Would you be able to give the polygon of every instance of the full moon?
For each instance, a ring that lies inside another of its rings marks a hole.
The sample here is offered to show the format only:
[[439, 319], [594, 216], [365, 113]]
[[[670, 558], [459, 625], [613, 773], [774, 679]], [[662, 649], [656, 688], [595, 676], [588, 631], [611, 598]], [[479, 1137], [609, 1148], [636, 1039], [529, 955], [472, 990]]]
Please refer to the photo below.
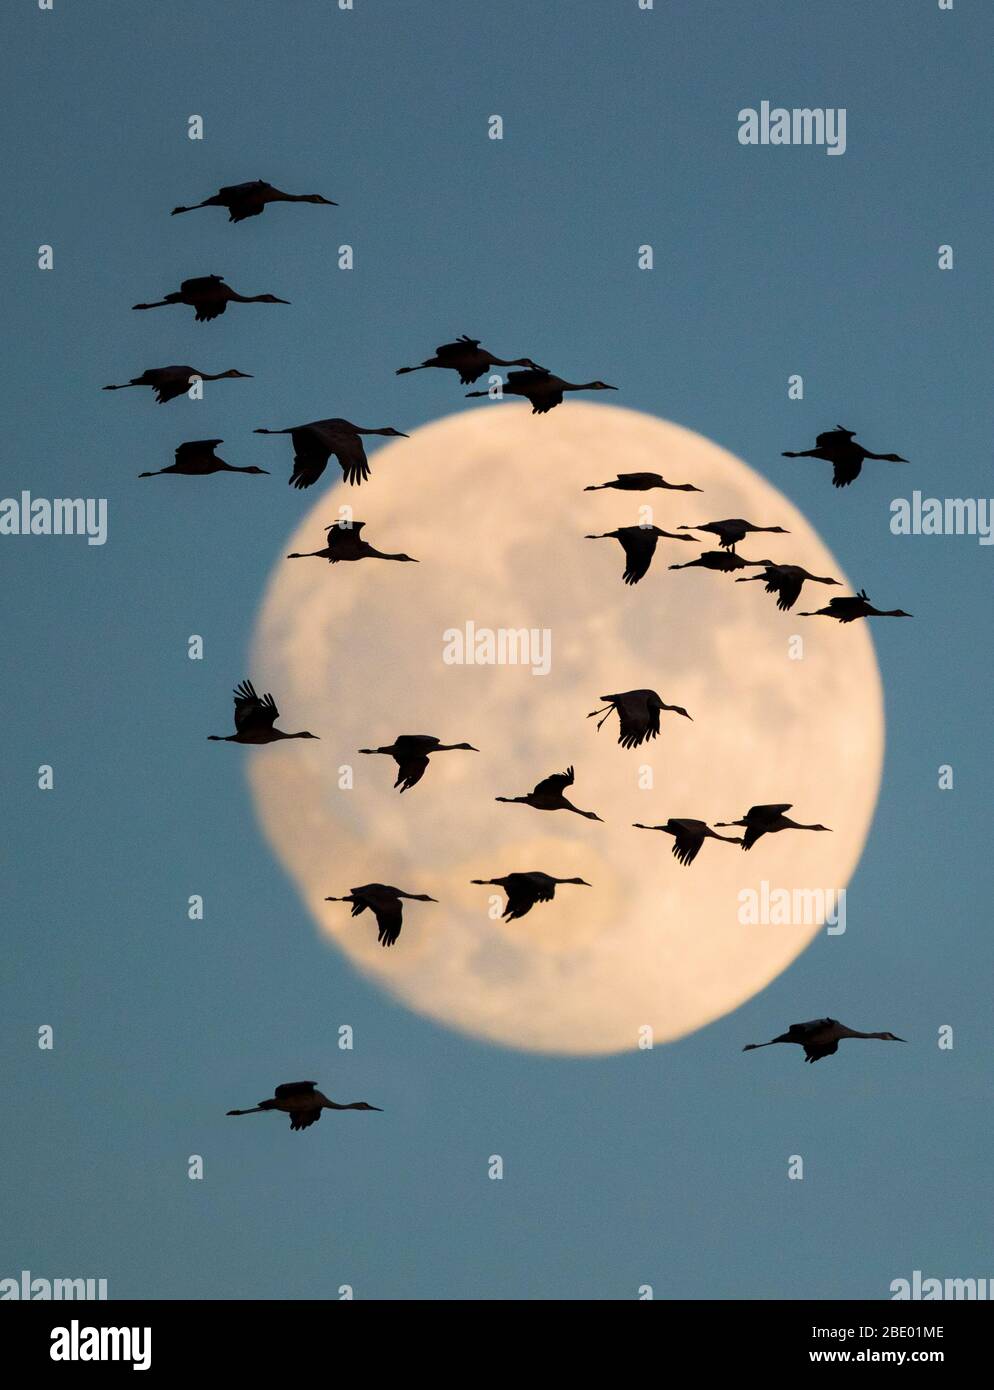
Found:
[[[740, 459], [684, 427], [623, 408], [571, 401], [541, 417], [504, 400], [441, 419], [371, 454], [372, 478], [359, 489], [335, 484], [323, 492], [281, 551], [258, 617], [251, 675], [258, 689], [274, 692], [284, 729], [310, 729], [321, 739], [248, 750], [252, 792], [264, 830], [322, 933], [365, 974], [411, 1008], [454, 1029], [512, 1048], [573, 1055], [615, 1052], [684, 1036], [739, 1006], [773, 980], [824, 927], [817, 920], [743, 921], [743, 890], [843, 890], [858, 861], [874, 811], [885, 741], [881, 683], [868, 628], [796, 616], [852, 589], [833, 555], [796, 507]], [[762, 585], [701, 569], [669, 570], [712, 546], [660, 540], [650, 570], [637, 586], [625, 586], [619, 542], [584, 536], [650, 521], [667, 530], [732, 516], [791, 533], [749, 536], [737, 549], [747, 558], [798, 564], [848, 587], [806, 586], [792, 613], [780, 613]], [[631, 828], [679, 817], [732, 822], [756, 803], [792, 803], [795, 820], [831, 826], [832, 834], [789, 832], [764, 837], [749, 851], [708, 840], [689, 868], [675, 861], [670, 836]], [[451, 635], [472, 623], [479, 630], [534, 630], [552, 645], [549, 665], [453, 663]], [[659, 737], [633, 750], [618, 746], [618, 718], [588, 719], [604, 694], [642, 688], [688, 710], [693, 721], [663, 712]], [[380, 948], [371, 916], [322, 899], [376, 881], [439, 900], [407, 904], [397, 945]], [[318, 550], [343, 507], [366, 526], [363, 537], [383, 552], [405, 552], [421, 563], [287, 561], [287, 552]], [[585, 879], [513, 923], [501, 921], [501, 890], [469, 883], [527, 870]], [[437, 753], [419, 785], [398, 795], [392, 758], [357, 755], [405, 733], [425, 733], [481, 751]], [[573, 765], [572, 801], [604, 821], [495, 802]], [[625, 472], [653, 471], [703, 491], [583, 491]]]

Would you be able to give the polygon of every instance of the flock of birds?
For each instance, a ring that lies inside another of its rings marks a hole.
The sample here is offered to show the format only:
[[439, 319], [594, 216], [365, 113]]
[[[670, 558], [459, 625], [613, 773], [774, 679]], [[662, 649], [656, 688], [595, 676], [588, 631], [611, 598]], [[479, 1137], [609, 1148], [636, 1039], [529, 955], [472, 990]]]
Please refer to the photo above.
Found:
[[[585, 538], [618, 540], [625, 555], [624, 584], [635, 585], [646, 576], [660, 539], [699, 545], [703, 536], [718, 545], [671, 569], [702, 568], [726, 575], [753, 567], [761, 572], [737, 577], [736, 582], [762, 581], [782, 612], [793, 608], [805, 583], [839, 585], [839, 580], [768, 559], [749, 561], [736, 548], [748, 535], [789, 533], [779, 525], [757, 525], [741, 517], [680, 525], [676, 533], [651, 525], [623, 526]], [[397, 368], [398, 375], [433, 369], [454, 371], [463, 386], [471, 386], [497, 368], [513, 368], [502, 381], [499, 395], [527, 399], [536, 415], [557, 408], [569, 392], [617, 390], [599, 379], [575, 383], [553, 373], [529, 357], [503, 358], [463, 335], [415, 366]], [[258, 434], [289, 435], [293, 451], [292, 488], [313, 487], [334, 456], [347, 484], [358, 486], [371, 476], [363, 441], [365, 436], [407, 437], [395, 427], [362, 427], [337, 416], [279, 429], [256, 428]], [[654, 826], [635, 823], [634, 829], [659, 831], [673, 838], [672, 853], [681, 865], [691, 866], [708, 838], [750, 850], [762, 836], [787, 830], [828, 831], [822, 824], [804, 824], [789, 818], [790, 803], [753, 805], [737, 820], [710, 825], [699, 819], [676, 817]], [[692, 718], [684, 707], [666, 704], [655, 691], [642, 689], [600, 696], [603, 707], [591, 712], [599, 730], [611, 715], [619, 716], [618, 744], [629, 750], [659, 736], [661, 712]], [[272, 293], [243, 295], [214, 274], [188, 279], [158, 300], [133, 306], [140, 311], [179, 305], [194, 309], [196, 322], [209, 322], [224, 314], [231, 304], [288, 304]], [[286, 732], [275, 726], [280, 713], [271, 694], [259, 695], [247, 679], [234, 690], [234, 733], [209, 736], [210, 740], [251, 745], [318, 737], [309, 731]], [[393, 947], [401, 935], [404, 901], [437, 902], [431, 896], [373, 882], [325, 900], [350, 903], [353, 917], [370, 911], [382, 946]], [[224, 187], [198, 204], [173, 208], [173, 216], [212, 206], [226, 209], [233, 224], [261, 214], [273, 202], [338, 205], [319, 194], [288, 194], [263, 180]], [[337, 1104], [318, 1091], [314, 1081], [285, 1083], [253, 1108], [227, 1112], [239, 1116], [273, 1110], [288, 1114], [293, 1131], [316, 1123], [324, 1109], [379, 1110], [365, 1101]], [[812, 458], [832, 463], [835, 487], [852, 485], [867, 459], [907, 463], [899, 454], [874, 454], [856, 442], [853, 431], [840, 427], [818, 435], [813, 449], [783, 452], [787, 458]], [[435, 736], [403, 734], [388, 745], [357, 750], [362, 754], [391, 756], [398, 768], [394, 787], [404, 793], [422, 781], [433, 755], [450, 751], [479, 751], [469, 742], [445, 743]], [[538, 904], [553, 902], [558, 886], [592, 886], [580, 877], [562, 878], [535, 870], [473, 880], [474, 885], [499, 887], [506, 897], [505, 920], [520, 920]], [[768, 1043], [750, 1044], [745, 1050], [786, 1042], [801, 1044], [809, 1063], [834, 1053], [843, 1037], [904, 1041], [887, 1032], [861, 1033], [827, 1018], [794, 1025]], [[195, 383], [250, 377], [236, 368], [212, 374], [183, 364], [149, 368], [129, 381], [103, 389], [151, 388], [160, 404], [185, 395]], [[267, 474], [260, 466], [233, 466], [216, 455], [221, 438], [180, 442], [172, 465], [138, 476], [174, 475], [200, 477], [222, 472]], [[382, 553], [362, 538], [363, 521], [328, 525], [325, 547], [305, 554], [333, 563], [371, 559], [417, 563], [410, 555]], [[576, 780], [573, 766], [540, 779], [528, 793], [494, 799], [543, 811], [565, 810], [599, 823], [602, 817], [574, 805], [566, 793]], [[862, 590], [800, 616], [826, 616], [843, 623], [871, 617], [909, 617], [903, 610], [877, 610]], [[701, 492], [693, 483], [670, 483], [658, 473], [633, 471], [584, 490]], [[742, 828], [742, 836], [720, 836], [719, 828]], [[467, 391], [467, 398], [491, 396], [490, 389]]]

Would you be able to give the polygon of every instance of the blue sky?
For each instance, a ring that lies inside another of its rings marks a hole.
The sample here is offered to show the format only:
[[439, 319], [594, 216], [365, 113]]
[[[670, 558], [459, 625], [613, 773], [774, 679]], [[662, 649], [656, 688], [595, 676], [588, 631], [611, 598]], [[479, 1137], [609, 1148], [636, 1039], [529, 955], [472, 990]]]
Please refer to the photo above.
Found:
[[[965, 0], [944, 14], [932, 0], [842, 0], [830, 6], [660, 0], [649, 14], [630, 0], [416, 4], [173, 0], [169, 16], [119, 0], [42, 12], [25, 0], [5, 15], [8, 172], [3, 237], [7, 334], [4, 494], [107, 496], [110, 541], [1, 538], [6, 655], [4, 758], [6, 958], [0, 1032], [7, 1085], [0, 1273], [107, 1277], [112, 1297], [335, 1297], [341, 1283], [370, 1298], [630, 1298], [647, 1282], [659, 1297], [885, 1297], [894, 1277], [988, 1275], [989, 935], [990, 551], [970, 537], [891, 537], [888, 504], [898, 494], [990, 497], [991, 182], [987, 69], [994, 15]], [[457, 1036], [391, 1003], [321, 940], [256, 827], [240, 767], [205, 758], [223, 696], [242, 673], [265, 577], [306, 501], [274, 479], [209, 479], [202, 489], [136, 481], [190, 434], [185, 401], [159, 409], [139, 391], [111, 397], [98, 388], [169, 361], [254, 373], [211, 394], [211, 427], [230, 462], [278, 466], [249, 428], [334, 414], [411, 429], [453, 408], [452, 382], [430, 372], [403, 389], [392, 370], [459, 332], [622, 387], [617, 402], [672, 419], [726, 446], [789, 493], [880, 607], [907, 607], [916, 620], [877, 628], [889, 743], [878, 815], [850, 893], [865, 929], [820, 939], [758, 999], [700, 1033], [654, 1052], [575, 1062], [514, 1053]], [[907, 1036], [914, 1046], [803, 1067], [794, 1052], [742, 1059], [741, 1044], [820, 1013]], [[230, 1123], [223, 1113], [296, 1076], [316, 1076], [339, 1098], [368, 1097], [386, 1112], [292, 1136], [283, 1120]], [[847, 153], [739, 146], [737, 111], [762, 102], [848, 109]], [[778, 456], [838, 422], [914, 462], [836, 493], [820, 464], [786, 467]], [[209, 271], [294, 304], [235, 313], [202, 331], [187, 310], [132, 315], [128, 308]], [[218, 211], [170, 219], [169, 208], [255, 176], [336, 199], [341, 208], [275, 209], [237, 228]], [[185, 659], [190, 632], [206, 636], [207, 660]], [[785, 1181], [790, 1153], [806, 1155], [805, 1181]], [[192, 892], [209, 903], [204, 924], [185, 918]], [[188, 1154], [205, 1156], [206, 1181], [187, 1180]], [[505, 1155], [505, 1181], [487, 1181], [486, 1158]], [[339, 243], [355, 246], [356, 270], [336, 269]], [[652, 274], [634, 268], [642, 242], [656, 248]], [[36, 790], [39, 764], [55, 766], [55, 791]], [[805, 401], [786, 400], [790, 373], [804, 374]], [[335, 1047], [341, 1022], [357, 1030], [352, 1054]], [[204, 115], [206, 139], [185, 138], [190, 113]], [[40, 244], [54, 246], [55, 270], [35, 269]], [[952, 1053], [934, 1045], [941, 1024], [956, 1029]], [[490, 114], [503, 115], [504, 141], [486, 140]], [[55, 1027], [54, 1051], [36, 1048], [39, 1025]], [[956, 269], [939, 272], [936, 248], [949, 243]], [[942, 763], [955, 768], [955, 790], [936, 789]]]

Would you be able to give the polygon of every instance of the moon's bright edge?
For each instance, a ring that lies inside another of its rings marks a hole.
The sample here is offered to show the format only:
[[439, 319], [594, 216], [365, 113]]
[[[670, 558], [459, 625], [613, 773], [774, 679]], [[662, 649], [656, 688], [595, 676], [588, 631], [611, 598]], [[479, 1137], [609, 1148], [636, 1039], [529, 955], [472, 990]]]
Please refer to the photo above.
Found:
[[[739, 1006], [783, 971], [820, 929], [817, 925], [742, 925], [742, 889], [842, 889], [857, 864], [873, 816], [884, 751], [883, 691], [868, 629], [795, 616], [843, 591], [808, 584], [791, 614], [780, 614], [760, 583], [736, 584], [730, 575], [666, 568], [700, 553], [698, 546], [660, 540], [650, 573], [634, 588], [623, 585], [620, 545], [583, 536], [640, 522], [645, 504], [665, 530], [729, 516], [787, 528], [791, 535], [750, 536], [738, 549], [749, 559], [773, 558], [848, 582], [831, 553], [794, 504], [735, 456], [676, 424], [622, 408], [572, 401], [541, 418], [505, 400], [439, 420], [371, 454], [372, 478], [359, 489], [334, 483], [322, 492], [280, 553], [259, 614], [251, 674], [258, 688], [275, 692], [284, 729], [310, 729], [321, 739], [248, 750], [255, 804], [269, 840], [321, 929], [358, 967], [410, 1007], [456, 1029], [511, 1047], [563, 1054], [601, 1054], [635, 1048], [647, 1024], [657, 1042], [681, 1037]], [[832, 826], [833, 834], [789, 832], [763, 838], [751, 852], [708, 841], [689, 869], [671, 857], [671, 837], [631, 828], [677, 816], [728, 822], [760, 802], [791, 802], [796, 819]], [[546, 629], [552, 634], [551, 671], [537, 676], [527, 667], [445, 664], [443, 634], [473, 621], [477, 628]], [[660, 738], [634, 751], [618, 747], [615, 716], [598, 732], [588, 716], [603, 694], [646, 687], [690, 711], [694, 722], [664, 713]], [[492, 890], [468, 882], [528, 869], [589, 879], [510, 925], [490, 916]], [[348, 905], [322, 900], [371, 880], [433, 895], [439, 904], [406, 904], [402, 936], [393, 949], [380, 948], [370, 914], [352, 919]], [[409, 553], [421, 563], [287, 561], [288, 552], [316, 550], [344, 504], [366, 525], [365, 538], [383, 551]], [[435, 755], [422, 782], [400, 796], [392, 759], [356, 755], [403, 733], [427, 733], [482, 750]], [[577, 771], [571, 799], [606, 822], [495, 803], [572, 764]], [[585, 486], [631, 471], [655, 471], [703, 492], [583, 492]], [[803, 657], [791, 659], [790, 638], [803, 637]], [[345, 766], [354, 769], [352, 789], [341, 787]]]

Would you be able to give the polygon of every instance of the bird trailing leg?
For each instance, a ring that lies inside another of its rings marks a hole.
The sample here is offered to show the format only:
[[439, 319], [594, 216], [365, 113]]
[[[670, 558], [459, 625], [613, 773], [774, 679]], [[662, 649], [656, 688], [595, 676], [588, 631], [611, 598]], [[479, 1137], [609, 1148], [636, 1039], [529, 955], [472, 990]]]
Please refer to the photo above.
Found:
[[604, 709], [600, 709], [590, 712], [587, 717], [595, 717], [598, 715], [603, 715], [596, 725], [598, 731], [610, 716], [614, 709], [614, 705], [609, 705]]

